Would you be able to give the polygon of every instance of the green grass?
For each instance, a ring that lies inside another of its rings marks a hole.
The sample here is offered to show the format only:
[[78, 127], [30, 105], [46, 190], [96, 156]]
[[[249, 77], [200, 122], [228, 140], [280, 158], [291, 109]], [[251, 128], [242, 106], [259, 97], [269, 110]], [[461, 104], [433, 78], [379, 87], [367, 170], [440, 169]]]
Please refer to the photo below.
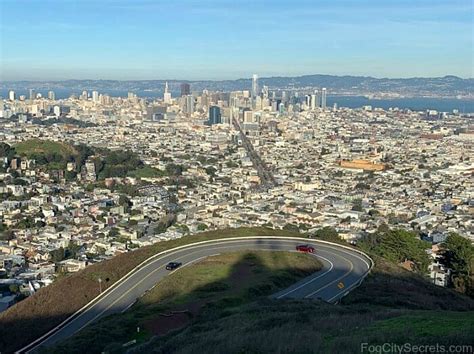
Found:
[[[302, 254], [283, 252], [234, 252], [216, 256], [210, 257], [192, 266], [182, 268], [172, 276], [166, 278], [140, 300], [141, 304], [151, 304], [162, 303], [166, 298], [173, 303], [183, 303], [207, 298], [215, 293], [224, 294], [231, 296], [247, 298], [257, 289], [268, 286], [267, 294], [279, 289], [279, 285], [283, 287], [291, 284], [298, 279], [319, 270], [321, 264], [315, 258]], [[244, 270], [249, 270], [251, 274], [244, 274], [245, 283], [240, 286], [235, 284], [240, 267]]]
[[[218, 313], [238, 308], [244, 304], [263, 298], [320, 269], [321, 265], [317, 259], [305, 254], [263, 251], [259, 252], [244, 252], [227, 253], [207, 258], [192, 266], [182, 268], [162, 281], [144, 296], [125, 315], [114, 315], [87, 328], [63, 344], [47, 352], [81, 352], [86, 346], [89, 352], [101, 352], [104, 348], [135, 339], [139, 342], [144, 342], [153, 335], [150, 324], [163, 318], [158, 315], [172, 311], [188, 311], [189, 322], [184, 327], [190, 324], [203, 313]], [[141, 328], [140, 333], [135, 332], [137, 327]]]
[[[258, 292], [265, 291], [266, 283], [257, 293], [257, 297], [248, 302], [241, 296], [227, 295], [206, 305], [190, 326], [151, 341], [141, 352], [151, 352], [212, 353], [258, 353], [277, 352], [360, 353], [360, 342], [370, 340], [376, 343], [387, 340], [400, 342], [411, 333], [393, 333], [392, 329], [377, 330], [377, 321], [386, 326], [383, 321], [401, 317], [402, 321], [408, 322], [412, 316], [425, 316], [426, 321], [452, 316], [448, 326], [467, 327], [464, 331], [437, 338], [436, 343], [469, 343], [474, 341], [469, 325], [465, 325], [467, 316], [473, 316], [474, 301], [453, 291], [434, 286], [421, 276], [407, 271], [378, 257], [374, 257], [376, 265], [369, 277], [356, 289], [343, 299], [342, 304], [335, 306], [315, 301], [277, 301], [258, 296]], [[161, 251], [189, 243], [219, 238], [274, 235], [305, 237], [304, 235], [293, 232], [263, 228], [241, 228], [215, 231], [187, 236], [177, 240], [158, 243], [89, 267], [82, 271], [65, 277], [4, 312], [0, 316], [0, 351], [9, 352], [30, 342], [86, 303], [98, 294], [97, 275], [110, 280], [102, 283], [105, 289], [143, 260]], [[137, 335], [136, 328], [137, 321], [145, 321], [150, 312], [148, 304], [137, 304], [134, 315], [113, 316], [110, 321], [104, 321], [89, 334], [101, 337], [103, 343], [123, 343]], [[138, 337], [142, 341], [152, 335], [143, 328]], [[177, 300], [168, 299], [173, 306], [178, 306], [186, 301], [185, 297]], [[166, 310], [169, 305], [163, 301], [163, 307], [153, 303], [154, 311]], [[192, 296], [205, 296], [206, 286]], [[420, 336], [419, 340], [433, 343], [433, 338]], [[220, 274], [212, 286], [221, 285]], [[88, 344], [89, 338], [83, 338], [84, 349]]]
[[91, 265], [82, 271], [68, 275], [48, 286], [41, 289], [36, 293], [0, 314], [0, 323], [4, 324], [0, 329], [0, 352], [11, 352], [26, 345], [58, 324], [90, 301], [100, 293], [97, 280], [99, 276], [103, 279], [102, 286], [104, 291], [141, 262], [158, 253], [172, 248], [196, 242], [222, 238], [256, 236], [274, 236], [305, 237], [301, 234], [282, 230], [276, 230], [260, 227], [247, 228], [229, 229], [212, 231], [186, 236], [176, 240], [160, 242], [151, 246], [143, 247], [129, 253], [118, 255], [107, 261]]
[[450, 312], [448, 311], [439, 313], [433, 312], [425, 313], [421, 311], [417, 312], [413, 310], [413, 313], [375, 322], [375, 323], [367, 328], [367, 332], [378, 331], [382, 331], [396, 335], [397, 333], [405, 335], [408, 331], [413, 338], [432, 336], [448, 336], [466, 332], [474, 333], [474, 315], [470, 312]]
[[65, 143], [52, 141], [48, 140], [35, 139], [31, 139], [17, 144], [15, 147], [16, 152], [20, 155], [29, 157], [34, 155], [43, 154], [52, 154], [54, 153], [62, 155], [64, 157], [77, 154], [77, 151], [71, 146]]
[[70, 351], [82, 345], [91, 346], [85, 338], [98, 338], [101, 343], [117, 344], [117, 338], [126, 339], [134, 338], [137, 334], [126, 335], [125, 326], [131, 331], [140, 323], [144, 323], [154, 314], [202, 301], [206, 303], [190, 324], [167, 334], [154, 337], [149, 330], [140, 335], [135, 353], [276, 353], [360, 353], [361, 343], [380, 344], [386, 343], [439, 344], [448, 346], [454, 344], [468, 344], [474, 341], [474, 301], [453, 291], [436, 287], [420, 276], [407, 271], [380, 258], [376, 258], [375, 269], [366, 281], [346, 297], [340, 305], [334, 305], [312, 300], [274, 300], [265, 296], [282, 286], [281, 281], [289, 281], [287, 271], [302, 268], [298, 259], [285, 259], [284, 253], [268, 254], [258, 257], [258, 266], [242, 288], [236, 287], [232, 280], [239, 264], [257, 262], [252, 255], [241, 257], [237, 264], [234, 256], [221, 256], [209, 259], [193, 267], [184, 268], [162, 282], [149, 293], [127, 314], [112, 317], [101, 322], [102, 330], [97, 326], [88, 329], [64, 346], [58, 347], [57, 352]]
[[159, 170], [150, 166], [145, 166], [145, 167], [129, 172], [128, 175], [129, 177], [142, 178], [153, 178], [162, 177], [166, 175], [166, 172], [162, 171]]

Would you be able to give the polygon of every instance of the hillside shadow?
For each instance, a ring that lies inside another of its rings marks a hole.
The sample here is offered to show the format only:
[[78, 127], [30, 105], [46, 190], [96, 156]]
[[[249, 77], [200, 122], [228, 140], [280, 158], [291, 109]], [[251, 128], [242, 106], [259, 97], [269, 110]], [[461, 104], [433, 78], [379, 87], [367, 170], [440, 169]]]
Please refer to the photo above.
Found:
[[[252, 318], [259, 319], [264, 311], [274, 311], [272, 317], [241, 324], [250, 332], [266, 328], [270, 330], [295, 320], [301, 326], [306, 326], [314, 315], [325, 315], [324, 321], [318, 323], [318, 330], [312, 334], [317, 339], [320, 332], [330, 328], [337, 327], [342, 317], [345, 326], [358, 326], [362, 316], [367, 316], [367, 321], [393, 316], [402, 311], [411, 309], [465, 311], [474, 310], [474, 301], [455, 292], [435, 286], [419, 276], [387, 263], [380, 265], [380, 261], [369, 277], [356, 289], [343, 299], [340, 306], [329, 305], [315, 300], [271, 300], [269, 296], [312, 273], [309, 269], [296, 269], [287, 263], [277, 270], [266, 267], [259, 258], [248, 252], [232, 265], [231, 270], [227, 276], [195, 288], [187, 296], [182, 296], [174, 289], [170, 289], [159, 302], [139, 302], [123, 315], [111, 315], [85, 328], [65, 344], [43, 350], [44, 353], [83, 353], [87, 349], [87, 353], [116, 352], [124, 352], [122, 345], [133, 338], [142, 341], [154, 335], [156, 339], [167, 338], [183, 331], [192, 333], [203, 328], [201, 320], [205, 320], [207, 328], [215, 322], [233, 316], [250, 303], [249, 312]], [[35, 316], [0, 322], [0, 353], [10, 353], [33, 341], [37, 335], [37, 328], [49, 329], [53, 327], [72, 314], [72, 311], [52, 316]], [[391, 311], [375, 313], [377, 308], [383, 308]], [[142, 329], [137, 334], [137, 327]]]
[[462, 311], [470, 311], [474, 310], [474, 300], [453, 290], [437, 286], [430, 282], [429, 278], [413, 272], [408, 271], [396, 265], [382, 259], [378, 258], [375, 260], [376, 265], [369, 275], [360, 286], [352, 291], [349, 296], [342, 298], [341, 305], [362, 306], [367, 305], [390, 308], [394, 308], [420, 310], [439, 310]]
[[[271, 269], [264, 264], [258, 255], [253, 252], [249, 251], [232, 264], [228, 275], [211, 282], [201, 285], [184, 295], [180, 294], [178, 290], [168, 289], [160, 291], [161, 298], [157, 302], [145, 295], [123, 315], [115, 314], [106, 317], [90, 325], [64, 343], [39, 351], [45, 353], [83, 353], [86, 347], [88, 353], [100, 353], [104, 351], [123, 352], [122, 345], [132, 339], [142, 340], [149, 336], [161, 337], [180, 330], [198, 322], [204, 312], [206, 317], [221, 316], [223, 312], [235, 309], [244, 304], [265, 298], [315, 272], [314, 259], [305, 266], [302, 262], [295, 267], [290, 258], [285, 257], [276, 269]], [[137, 334], [137, 327], [141, 329]]]

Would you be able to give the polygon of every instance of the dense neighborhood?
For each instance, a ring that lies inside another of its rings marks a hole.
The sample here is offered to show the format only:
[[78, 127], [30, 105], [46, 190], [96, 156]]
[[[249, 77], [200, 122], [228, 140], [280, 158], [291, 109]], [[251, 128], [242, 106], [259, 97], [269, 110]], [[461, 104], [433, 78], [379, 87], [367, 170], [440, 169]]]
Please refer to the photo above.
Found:
[[[430, 258], [424, 271], [436, 285], [450, 285], [452, 270], [441, 260], [448, 235], [456, 234], [472, 243], [474, 239], [474, 148], [474, 129], [469, 116], [455, 112], [384, 110], [368, 106], [358, 109], [326, 107], [326, 90], [300, 92], [270, 91], [264, 86], [261, 96], [249, 91], [191, 93], [184, 83], [181, 97], [173, 98], [166, 88], [163, 99], [143, 99], [130, 92], [127, 98], [113, 97], [93, 91], [57, 101], [52, 90], [46, 98], [35, 92], [17, 99], [13, 90], [0, 108], [0, 312], [67, 273], [79, 271], [89, 265], [144, 246], [209, 230], [247, 226], [262, 226], [317, 234], [318, 230], [328, 230], [353, 245], [362, 244], [385, 228], [406, 230]], [[394, 259], [408, 269], [417, 270], [416, 259]]]

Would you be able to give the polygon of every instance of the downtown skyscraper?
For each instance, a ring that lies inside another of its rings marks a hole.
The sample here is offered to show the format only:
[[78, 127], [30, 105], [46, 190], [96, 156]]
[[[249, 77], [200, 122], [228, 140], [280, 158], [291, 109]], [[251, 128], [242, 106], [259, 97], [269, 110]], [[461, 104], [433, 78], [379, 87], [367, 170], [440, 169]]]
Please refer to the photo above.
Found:
[[323, 110], [326, 109], [327, 103], [327, 90], [326, 88], [322, 88], [321, 97], [321, 107]]
[[252, 90], [251, 95], [252, 93], [252, 98], [255, 100], [258, 95], [258, 76], [257, 74], [253, 74], [252, 81]]

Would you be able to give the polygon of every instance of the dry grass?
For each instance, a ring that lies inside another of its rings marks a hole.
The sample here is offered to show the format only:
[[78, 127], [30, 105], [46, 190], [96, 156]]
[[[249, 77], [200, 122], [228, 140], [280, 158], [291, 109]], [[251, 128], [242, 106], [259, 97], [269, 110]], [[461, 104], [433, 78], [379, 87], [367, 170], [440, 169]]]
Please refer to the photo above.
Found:
[[97, 278], [103, 279], [102, 285], [104, 289], [110, 286], [136, 266], [149, 257], [161, 251], [189, 243], [221, 238], [258, 235], [303, 236], [297, 233], [263, 228], [241, 228], [206, 232], [186, 237], [176, 240], [161, 242], [151, 246], [141, 248], [126, 254], [122, 254], [102, 263], [92, 265], [77, 273], [61, 278], [48, 287], [41, 289], [35, 294], [0, 314], [0, 352], [11, 352], [28, 344], [61, 322], [89, 302], [99, 294]]
[[[142, 332], [161, 336], [188, 325], [203, 312], [215, 311], [219, 313], [224, 309], [253, 301], [267, 296], [319, 270], [322, 265], [316, 258], [304, 254], [283, 252], [259, 251], [254, 252], [240, 251], [210, 257], [190, 267], [185, 267], [165, 278], [154, 288], [141, 298], [138, 303], [123, 315], [114, 315], [88, 327], [61, 345], [45, 350], [49, 353], [80, 353], [84, 348], [88, 348], [88, 352], [97, 353], [104, 351], [107, 346], [136, 339], [136, 327], [142, 328]], [[142, 336], [142, 340], [149, 339]]]

